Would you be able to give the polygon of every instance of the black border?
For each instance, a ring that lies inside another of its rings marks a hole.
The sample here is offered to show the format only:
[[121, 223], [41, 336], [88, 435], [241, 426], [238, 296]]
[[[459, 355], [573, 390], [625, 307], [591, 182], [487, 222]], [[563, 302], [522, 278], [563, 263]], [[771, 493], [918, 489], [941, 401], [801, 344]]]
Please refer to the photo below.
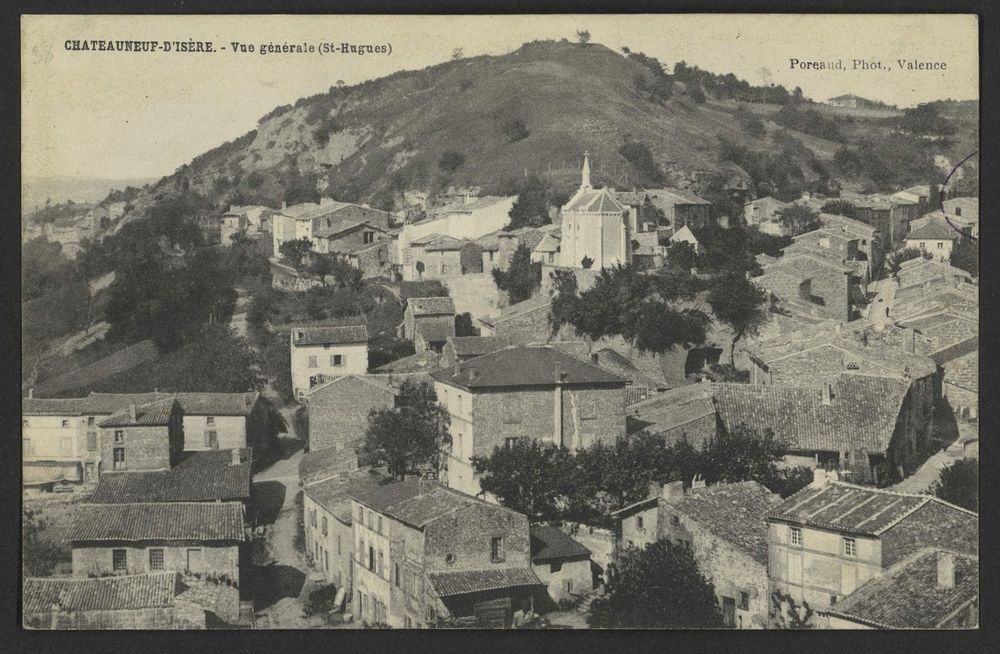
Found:
[[[871, 652], [901, 651], [966, 652], [996, 651], [997, 550], [994, 546], [997, 492], [981, 494], [981, 558], [981, 629], [965, 632], [813, 632], [796, 636], [794, 632], [521, 631], [517, 632], [337, 630], [332, 637], [323, 631], [154, 632], [27, 632], [18, 626], [19, 580], [19, 512], [20, 498], [18, 421], [20, 406], [19, 290], [20, 124], [20, 13], [195, 14], [275, 14], [402, 13], [407, 14], [638, 13], [974, 13], [980, 16], [980, 63], [981, 202], [998, 215], [1000, 176], [993, 164], [1000, 113], [998, 109], [998, 9], [987, 0], [882, 0], [877, 4], [863, 0], [680, 0], [673, 2], [606, 0], [497, 1], [425, 0], [345, 0], [338, 2], [307, 0], [249, 2], [233, 0], [146, 0], [138, 3], [119, 0], [20, 0], [0, 7], [0, 39], [3, 91], [0, 99], [3, 163], [0, 188], [3, 209], [0, 268], [4, 300], [0, 305], [6, 347], [2, 350], [0, 399], [3, 403], [0, 461], [9, 474], [0, 475], [4, 500], [0, 505], [3, 528], [0, 563], [7, 591], [0, 602], [0, 650], [12, 652], [179, 652], [187, 646], [202, 651], [341, 651], [372, 652], [424, 650], [475, 652], [559, 650], [602, 651], [747, 651], [783, 649]], [[997, 292], [993, 285], [997, 256], [984, 249], [981, 264], [980, 326], [992, 327], [996, 316]], [[980, 450], [983, 489], [997, 489], [996, 446], [989, 429], [985, 429]], [[995, 330], [981, 330], [981, 361], [995, 362]], [[988, 394], [980, 407], [980, 424], [996, 425], [996, 403]], [[997, 388], [996, 369], [984, 365], [981, 375], [984, 388]], [[998, 230], [986, 219], [980, 229], [990, 243]]]

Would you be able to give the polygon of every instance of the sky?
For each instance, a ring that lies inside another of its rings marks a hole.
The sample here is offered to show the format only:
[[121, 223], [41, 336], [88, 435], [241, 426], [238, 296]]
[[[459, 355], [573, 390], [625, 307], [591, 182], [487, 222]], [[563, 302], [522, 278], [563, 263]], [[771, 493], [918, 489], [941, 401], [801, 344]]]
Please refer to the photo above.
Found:
[[[577, 30], [589, 30], [592, 40], [618, 51], [622, 46], [654, 56], [669, 67], [681, 60], [715, 73], [731, 73], [754, 84], [771, 83], [802, 87], [805, 95], [819, 101], [847, 92], [905, 107], [937, 99], [978, 99], [979, 72], [977, 18], [969, 15], [735, 15], [679, 14], [667, 15], [356, 16], [22, 16], [22, 174], [25, 178], [60, 176], [122, 179], [168, 175], [197, 155], [254, 129], [258, 120], [271, 109], [329, 89], [340, 80], [350, 85], [403, 70], [418, 69], [449, 60], [457, 47], [467, 56], [505, 54], [534, 39], [575, 39]], [[217, 53], [169, 52], [143, 53], [76, 51], [66, 49], [66, 40], [213, 41]], [[392, 45], [390, 54], [286, 54], [234, 53], [233, 41], [252, 45], [343, 43]], [[790, 59], [827, 63], [842, 59], [847, 70], [791, 69]], [[898, 59], [945, 63], [946, 70], [900, 71]], [[853, 59], [881, 62], [890, 69], [851, 70]]]

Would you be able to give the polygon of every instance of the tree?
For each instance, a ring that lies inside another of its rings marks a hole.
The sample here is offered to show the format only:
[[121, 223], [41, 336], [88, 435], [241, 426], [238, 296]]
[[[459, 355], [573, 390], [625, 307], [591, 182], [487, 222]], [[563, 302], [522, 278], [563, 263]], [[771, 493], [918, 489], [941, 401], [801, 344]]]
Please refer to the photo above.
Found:
[[585, 44], [589, 42], [591, 38], [591, 33], [587, 30], [577, 30], [576, 35], [579, 43]]
[[975, 276], [978, 276], [979, 270], [979, 249], [978, 240], [967, 236], [963, 236], [956, 241], [950, 256], [950, 264], [966, 271]]
[[693, 245], [685, 241], [674, 241], [667, 248], [667, 262], [669, 266], [688, 271], [696, 266], [697, 260], [697, 254]]
[[607, 596], [593, 600], [587, 622], [593, 628], [716, 628], [724, 626], [717, 608], [714, 586], [700, 571], [691, 551], [664, 539], [655, 542], [642, 549], [631, 547], [621, 553], [616, 562], [616, 573], [610, 580]]
[[811, 620], [815, 612], [804, 599], [800, 606], [796, 603], [793, 597], [789, 594], [776, 590], [770, 596], [771, 601], [770, 620], [769, 628], [776, 629], [811, 629], [815, 627]]
[[963, 459], [954, 462], [941, 470], [938, 481], [934, 483], [931, 489], [934, 495], [951, 503], [978, 513], [979, 469], [979, 463], [977, 459]]
[[807, 466], [798, 466], [790, 468], [780, 468], [777, 473], [770, 481], [762, 482], [768, 489], [777, 494], [783, 499], [791, 496], [811, 484], [814, 478], [813, 469]]
[[472, 316], [468, 311], [455, 316], [455, 334], [457, 337], [478, 336], [480, 335], [478, 328], [474, 327]]
[[286, 258], [297, 270], [300, 266], [304, 258], [312, 249], [312, 244], [310, 240], [306, 238], [289, 240], [282, 243], [279, 247], [280, 254]]
[[594, 263], [594, 259], [586, 255], [581, 259], [581, 265], [583, 269], [591, 269]]
[[514, 118], [505, 122], [503, 126], [503, 132], [510, 140], [510, 142], [515, 142], [526, 138], [531, 134], [523, 120], [519, 118]]
[[574, 313], [577, 306], [578, 296], [577, 292], [578, 286], [576, 276], [571, 270], [563, 269], [556, 269], [549, 273], [553, 292], [550, 313], [550, 319], [553, 332], [557, 331], [563, 324], [572, 324], [574, 320]]
[[619, 154], [627, 160], [639, 175], [642, 181], [652, 186], [661, 185], [666, 181], [666, 177], [647, 146], [640, 142], [628, 141], [619, 148]]
[[849, 201], [837, 199], [828, 201], [822, 205], [820, 211], [823, 213], [843, 216], [853, 219], [857, 217], [857, 207]]
[[22, 518], [21, 522], [22, 538], [22, 568], [24, 577], [33, 577], [52, 576], [58, 563], [71, 560], [71, 554], [69, 550], [61, 547], [53, 541], [43, 538], [41, 534], [49, 525], [40, 512], [22, 505]]
[[493, 268], [493, 278], [497, 287], [508, 292], [510, 303], [515, 304], [531, 297], [532, 293], [541, 283], [541, 262], [531, 262], [531, 250], [522, 242], [513, 255], [508, 269], [504, 271], [497, 268]]
[[513, 230], [523, 227], [537, 227], [549, 223], [547, 195], [549, 191], [548, 185], [536, 175], [532, 174], [524, 182], [518, 191], [518, 195], [509, 213], [510, 221], [506, 228], [508, 230]]
[[567, 449], [531, 438], [518, 438], [509, 446], [497, 446], [488, 457], [474, 456], [471, 461], [479, 479], [481, 489], [497, 497], [502, 505], [534, 518], [552, 518], [560, 514], [566, 502], [560, 489], [566, 478], [571, 477], [571, 455]]
[[904, 110], [903, 115], [898, 121], [900, 127], [904, 130], [918, 136], [932, 135], [947, 136], [955, 133], [956, 129], [954, 125], [938, 112], [937, 104], [925, 103], [913, 108]]
[[389, 474], [400, 478], [409, 473], [426, 472], [436, 476], [439, 470], [439, 458], [441, 451], [450, 441], [448, 430], [450, 419], [447, 410], [439, 405], [433, 387], [426, 383], [407, 380], [401, 385], [393, 407], [375, 410], [370, 413], [362, 451], [364, 458], [370, 465], [384, 465]]
[[797, 204], [793, 204], [778, 210], [776, 213], [780, 223], [788, 235], [794, 237], [807, 232], [817, 229], [820, 225], [818, 212], [805, 205]]
[[716, 317], [731, 327], [734, 333], [730, 351], [730, 364], [735, 366], [735, 348], [738, 341], [744, 336], [755, 336], [768, 321], [767, 293], [744, 275], [738, 272], [730, 272], [719, 277], [713, 284], [707, 299]]
[[691, 84], [688, 88], [688, 95], [694, 102], [700, 104], [705, 103], [707, 99], [704, 91], [699, 84]]
[[886, 258], [885, 263], [888, 270], [894, 278], [896, 277], [901, 268], [901, 264], [909, 260], [920, 258], [931, 259], [932, 255], [928, 252], [919, 248], [906, 248], [889, 254]]
[[452, 174], [465, 163], [465, 156], [459, 152], [453, 151], [446, 151], [441, 156], [438, 162], [439, 168], [447, 174]]
[[707, 483], [727, 483], [745, 481], [756, 481], [764, 486], [778, 477], [777, 465], [787, 453], [787, 445], [775, 438], [772, 430], [768, 429], [761, 433], [741, 423], [731, 430], [720, 428], [715, 436], [704, 443], [701, 452], [703, 464], [703, 474]]

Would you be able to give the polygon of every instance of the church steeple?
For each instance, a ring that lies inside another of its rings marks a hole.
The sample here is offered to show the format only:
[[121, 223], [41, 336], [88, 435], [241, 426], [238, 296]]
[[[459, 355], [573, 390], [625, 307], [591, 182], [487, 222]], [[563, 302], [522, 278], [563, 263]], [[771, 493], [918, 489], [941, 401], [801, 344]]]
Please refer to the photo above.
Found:
[[585, 151], [584, 156], [584, 160], [582, 170], [582, 178], [581, 189], [590, 189], [591, 187], [590, 171], [589, 156], [589, 152]]

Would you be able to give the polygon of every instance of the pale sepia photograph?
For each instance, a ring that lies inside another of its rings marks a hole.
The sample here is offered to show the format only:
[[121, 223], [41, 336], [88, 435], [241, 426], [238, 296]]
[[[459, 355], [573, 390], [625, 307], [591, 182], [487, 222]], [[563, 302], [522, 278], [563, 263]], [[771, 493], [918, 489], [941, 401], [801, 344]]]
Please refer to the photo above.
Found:
[[588, 629], [964, 630], [979, 629], [979, 18], [970, 14], [48, 15], [21, 15], [21, 538], [20, 625], [27, 630]]

